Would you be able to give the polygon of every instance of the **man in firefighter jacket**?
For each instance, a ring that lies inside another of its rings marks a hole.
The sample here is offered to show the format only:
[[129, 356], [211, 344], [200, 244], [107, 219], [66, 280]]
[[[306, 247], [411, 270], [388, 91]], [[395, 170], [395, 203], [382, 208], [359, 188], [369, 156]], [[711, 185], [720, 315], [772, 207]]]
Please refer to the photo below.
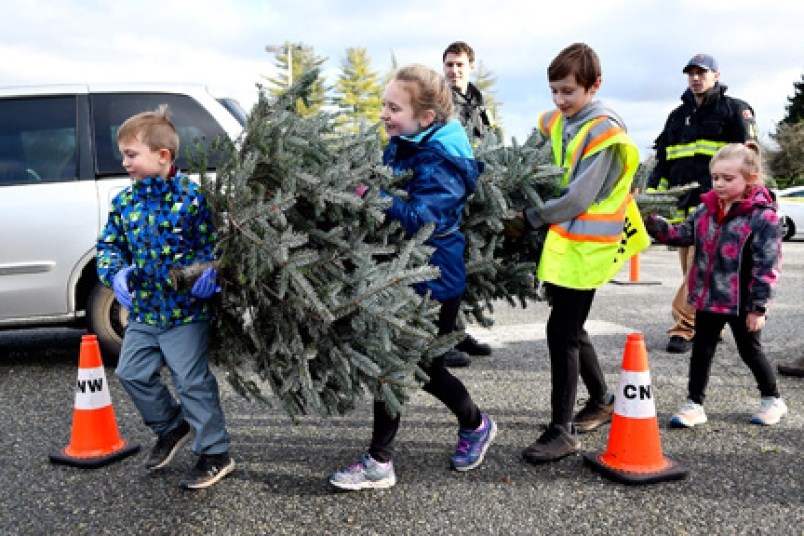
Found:
[[[647, 192], [669, 189], [695, 183], [699, 186], [680, 196], [674, 221], [682, 221], [699, 203], [701, 194], [711, 190], [712, 182], [709, 170], [710, 159], [720, 147], [733, 142], [741, 143], [758, 138], [753, 110], [747, 103], [726, 95], [727, 87], [719, 82], [720, 74], [715, 58], [707, 54], [697, 54], [689, 60], [683, 71], [688, 77], [688, 88], [681, 97], [682, 104], [670, 113], [663, 130], [655, 141], [656, 165], [647, 183]], [[672, 315], [675, 323], [667, 332], [669, 337], [667, 352], [684, 353], [691, 349], [694, 332], [695, 310], [687, 301], [687, 274], [694, 252], [692, 246], [678, 249], [683, 278], [672, 304]]]

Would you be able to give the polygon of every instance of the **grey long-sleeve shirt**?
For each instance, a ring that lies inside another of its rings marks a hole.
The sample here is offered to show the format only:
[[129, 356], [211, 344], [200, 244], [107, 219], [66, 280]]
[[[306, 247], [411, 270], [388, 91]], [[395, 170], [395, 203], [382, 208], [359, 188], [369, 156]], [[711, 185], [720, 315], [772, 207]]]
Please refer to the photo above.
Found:
[[[525, 215], [533, 229], [543, 225], [564, 222], [576, 217], [586, 211], [592, 203], [606, 198], [612, 190], [621, 174], [622, 164], [615, 158], [614, 149], [610, 147], [580, 161], [570, 177], [566, 188], [561, 196], [546, 201], [541, 208], [533, 207], [525, 210]], [[593, 101], [571, 118], [564, 120], [562, 132], [563, 141], [562, 146], [564, 151], [572, 139], [586, 122], [597, 117], [606, 116], [615, 124], [625, 129], [624, 122], [617, 113], [600, 101]]]

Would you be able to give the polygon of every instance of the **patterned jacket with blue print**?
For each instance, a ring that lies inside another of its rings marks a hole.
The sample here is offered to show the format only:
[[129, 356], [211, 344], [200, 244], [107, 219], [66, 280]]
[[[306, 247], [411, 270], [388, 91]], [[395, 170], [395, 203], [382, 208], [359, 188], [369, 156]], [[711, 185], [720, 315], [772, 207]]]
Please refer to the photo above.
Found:
[[465, 239], [460, 230], [463, 209], [469, 195], [474, 192], [478, 179], [484, 168], [483, 162], [474, 160], [472, 148], [462, 125], [456, 119], [444, 124], [436, 124], [414, 137], [392, 137], [383, 155], [383, 162], [397, 173], [412, 172], [412, 177], [401, 187], [409, 194], [406, 200], [383, 193], [392, 198], [392, 204], [386, 211], [387, 217], [400, 221], [410, 237], [426, 224], [435, 224], [435, 229], [427, 243], [435, 248], [429, 264], [439, 267], [440, 275], [437, 279], [417, 284], [415, 289], [422, 294], [429, 289], [433, 298], [441, 301], [461, 296], [465, 290], [466, 276], [464, 257]]
[[757, 187], [746, 198], [734, 203], [728, 212], [723, 215], [716, 192], [710, 191], [701, 196], [701, 203], [684, 222], [674, 225], [654, 216], [646, 224], [650, 233], [661, 243], [679, 246], [695, 246], [695, 257], [688, 274], [688, 302], [698, 310], [735, 316], [745, 312], [756, 311], [765, 312], [780, 274], [781, 256], [781, 230], [774, 196], [766, 187]]
[[170, 178], [150, 177], [134, 182], [113, 199], [107, 223], [101, 232], [97, 246], [97, 269], [100, 280], [110, 287], [116, 273], [130, 265], [135, 267], [128, 281], [133, 297], [129, 320], [162, 328], [210, 319], [208, 300], [193, 297], [188, 290], [179, 290], [174, 287], [169, 274], [170, 269], [214, 260], [216, 236], [211, 213], [198, 186], [185, 176], [179, 174]]

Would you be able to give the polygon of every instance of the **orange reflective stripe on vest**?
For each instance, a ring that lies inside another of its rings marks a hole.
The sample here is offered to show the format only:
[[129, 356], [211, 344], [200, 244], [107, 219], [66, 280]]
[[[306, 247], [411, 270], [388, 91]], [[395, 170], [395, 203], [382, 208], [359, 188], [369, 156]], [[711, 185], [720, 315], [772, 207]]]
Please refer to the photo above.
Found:
[[615, 213], [594, 213], [586, 212], [569, 221], [551, 225], [549, 229], [569, 240], [584, 242], [615, 243], [620, 241], [623, 229], [626, 208], [632, 196], [628, 195]]
[[[612, 127], [600, 134], [589, 142], [583, 152], [583, 157], [593, 153], [597, 150], [602, 147], [605, 142], [611, 138], [625, 132], [622, 128], [616, 127]], [[605, 120], [601, 117], [596, 120], [598, 122]]]

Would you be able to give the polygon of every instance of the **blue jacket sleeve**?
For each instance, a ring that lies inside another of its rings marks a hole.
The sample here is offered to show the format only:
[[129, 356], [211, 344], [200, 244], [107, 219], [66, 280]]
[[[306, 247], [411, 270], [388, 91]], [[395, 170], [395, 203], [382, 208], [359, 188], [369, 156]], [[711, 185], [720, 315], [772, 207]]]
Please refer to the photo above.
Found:
[[99, 236], [96, 248], [97, 253], [96, 260], [96, 267], [98, 276], [101, 282], [108, 287], [112, 286], [112, 281], [117, 272], [132, 264], [132, 257], [130, 253], [122, 222], [121, 212], [119, 208], [118, 197], [114, 199], [109, 214], [108, 219]]
[[435, 223], [435, 234], [441, 234], [450, 231], [453, 225], [457, 225], [463, 200], [466, 194], [466, 188], [462, 179], [447, 165], [439, 165], [434, 161], [425, 161], [416, 165], [408, 188], [409, 200], [403, 200], [386, 192], [382, 195], [392, 198], [392, 203], [386, 212], [388, 217], [400, 221], [409, 235], [414, 233], [427, 224]]

